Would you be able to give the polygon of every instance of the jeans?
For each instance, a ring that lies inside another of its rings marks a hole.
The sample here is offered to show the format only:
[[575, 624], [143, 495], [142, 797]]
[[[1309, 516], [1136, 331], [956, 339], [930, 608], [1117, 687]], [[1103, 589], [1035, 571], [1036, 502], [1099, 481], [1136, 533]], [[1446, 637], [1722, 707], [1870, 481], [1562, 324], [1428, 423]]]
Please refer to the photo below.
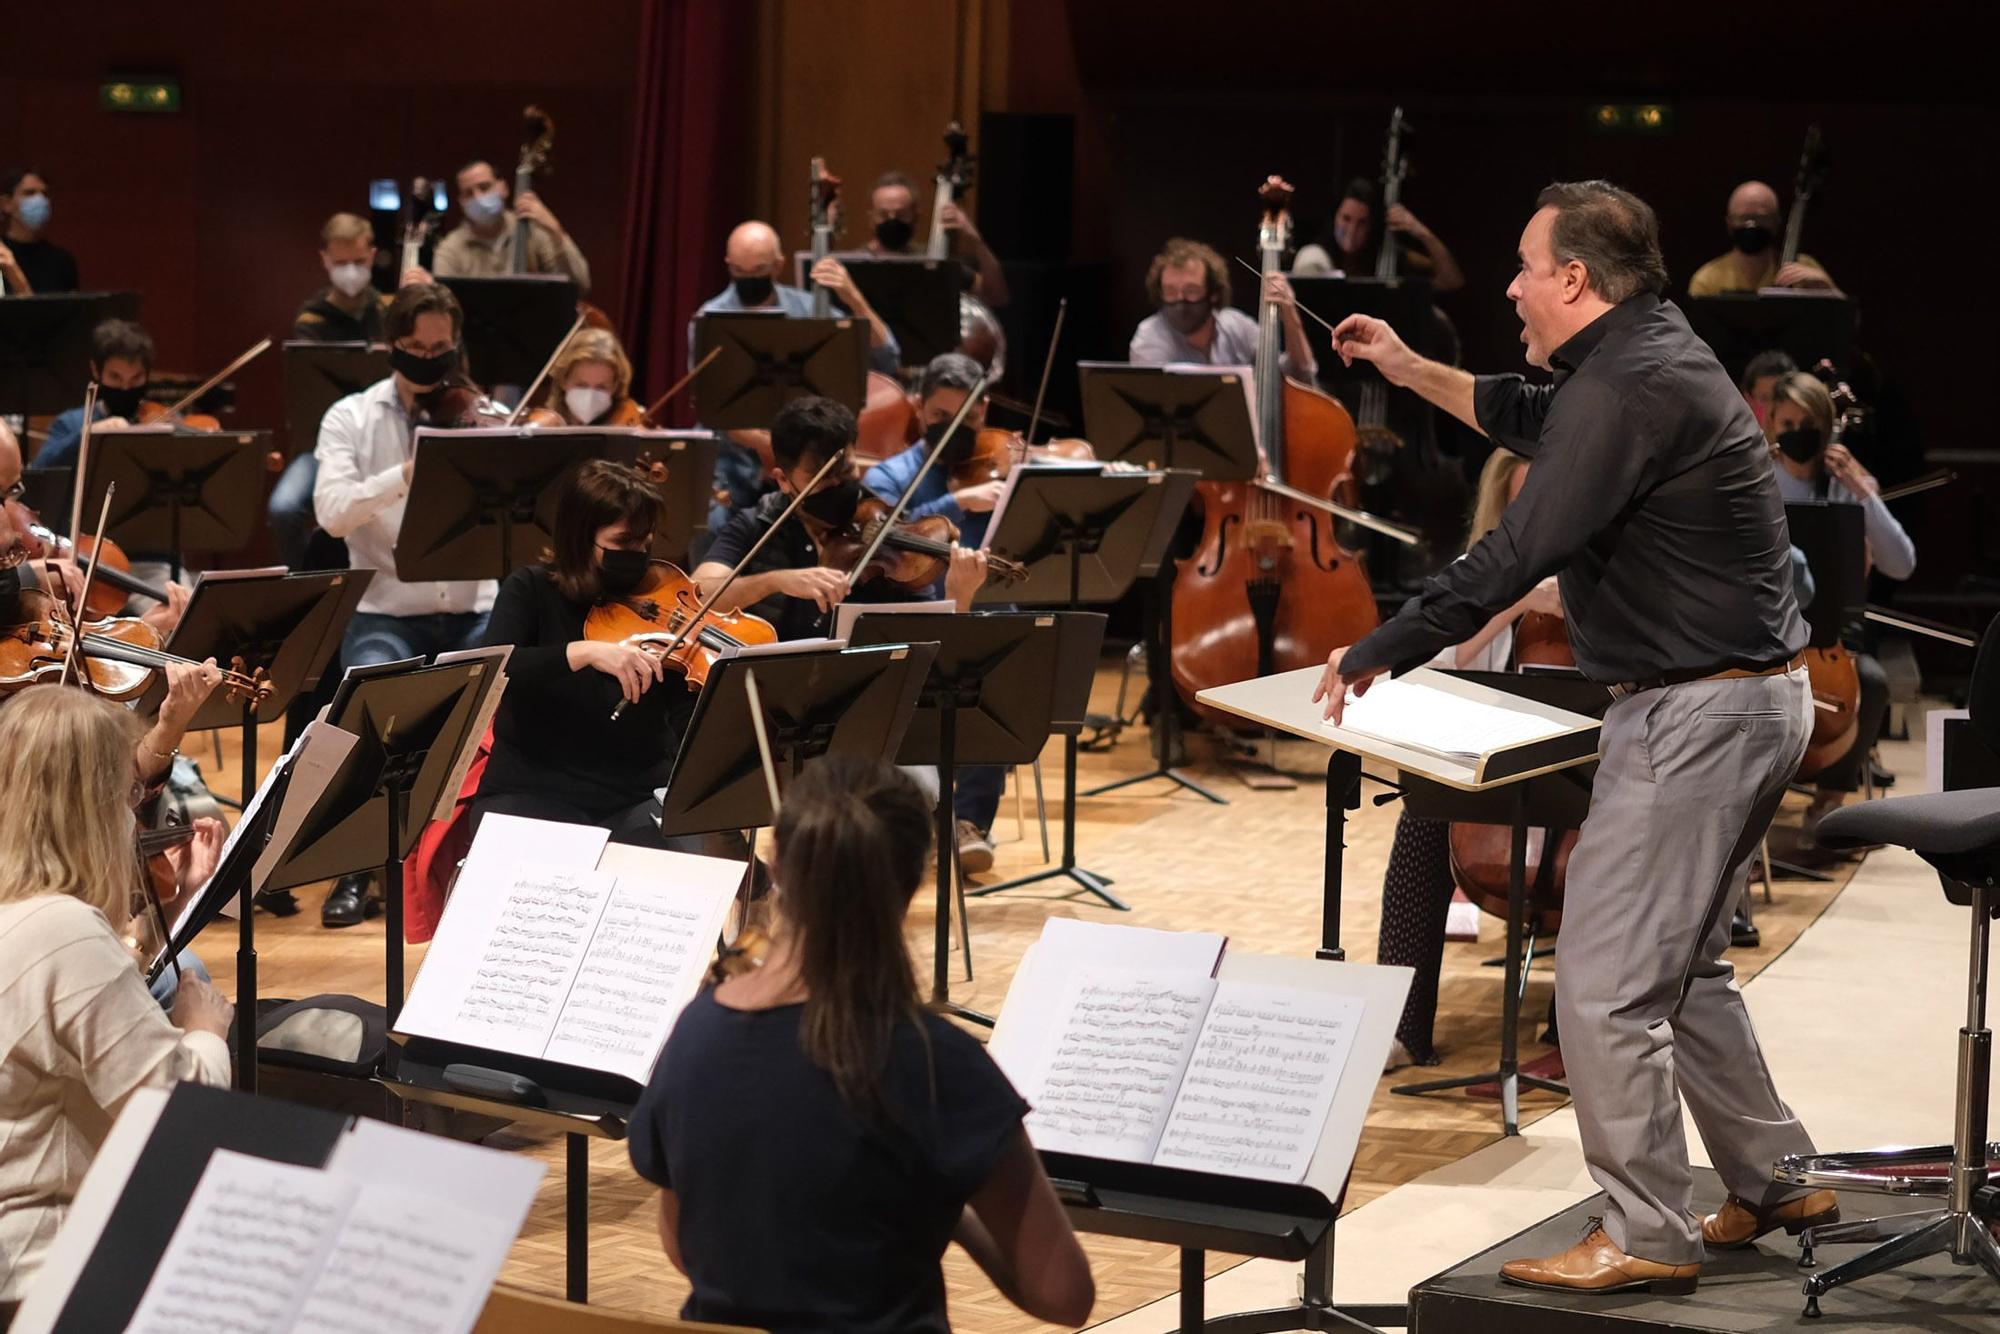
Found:
[[180, 976], [197, 978], [205, 982], [212, 979], [201, 959], [190, 949], [181, 952], [178, 957], [179, 975], [171, 965], [164, 969], [158, 977], [149, 983], [149, 989], [154, 999], [164, 1009], [171, 1009], [177, 993]]
[[310, 451], [296, 456], [289, 462], [272, 490], [267, 503], [267, 520], [274, 546], [282, 562], [293, 569], [304, 568], [306, 544], [317, 527], [313, 496], [317, 472], [316, 458]]
[[395, 616], [377, 613], [357, 612], [352, 618], [341, 645], [342, 668], [377, 664], [479, 647], [488, 617], [486, 612], [444, 613], [410, 616]]
[[767, 487], [763, 465], [754, 451], [723, 437], [719, 441], [715, 464], [713, 491], [727, 493], [727, 504], [717, 500], [711, 503], [708, 520], [709, 539], [723, 527], [732, 512], [753, 505]]
[[983, 833], [989, 833], [998, 811], [1006, 778], [1006, 767], [994, 765], [967, 765], [957, 767], [954, 780], [954, 805], [956, 818], [970, 822]]

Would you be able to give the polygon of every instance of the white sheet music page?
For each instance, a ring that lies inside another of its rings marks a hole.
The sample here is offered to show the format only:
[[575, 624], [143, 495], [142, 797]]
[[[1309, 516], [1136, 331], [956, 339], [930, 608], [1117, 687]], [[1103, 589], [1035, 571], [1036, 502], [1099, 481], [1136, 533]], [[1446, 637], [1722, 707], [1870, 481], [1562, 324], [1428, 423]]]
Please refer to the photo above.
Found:
[[1025, 1120], [1032, 1142], [1039, 1149], [1142, 1162], [1151, 1160], [1216, 983], [1204, 976], [1179, 973], [1080, 969], [1070, 975], [1037, 1076], [1025, 1093], [1033, 1109]]
[[[1377, 678], [1361, 696], [1349, 695], [1339, 729], [1452, 758], [1473, 760], [1497, 750], [1564, 733], [1564, 724], [1527, 712], [1476, 701], [1410, 681]], [[1332, 731], [1331, 722], [1322, 725]]]
[[513, 1236], [508, 1224], [443, 1198], [375, 1185], [360, 1188], [291, 1328], [297, 1334], [468, 1334], [478, 1318]]
[[1218, 984], [1153, 1160], [1160, 1165], [1293, 1183], [1303, 1180], [1319, 1140], [1363, 1012], [1363, 1003], [1356, 997], [1230, 981]]

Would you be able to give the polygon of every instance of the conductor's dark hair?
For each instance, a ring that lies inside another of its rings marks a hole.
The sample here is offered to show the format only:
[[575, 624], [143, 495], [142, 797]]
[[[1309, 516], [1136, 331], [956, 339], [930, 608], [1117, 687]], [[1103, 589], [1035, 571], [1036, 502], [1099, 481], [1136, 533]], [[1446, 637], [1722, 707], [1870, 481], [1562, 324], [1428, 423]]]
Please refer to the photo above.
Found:
[[137, 323], [121, 319], [106, 319], [94, 328], [91, 342], [93, 363], [100, 371], [113, 358], [135, 361], [150, 371], [155, 360], [155, 344], [151, 336]]
[[859, 430], [853, 411], [837, 401], [819, 396], [805, 396], [788, 402], [774, 418], [771, 429], [771, 447], [774, 460], [781, 470], [789, 472], [803, 463], [816, 470], [829, 459], [855, 442]]
[[11, 196], [26, 177], [31, 175], [46, 178], [44, 174], [29, 164], [7, 167], [0, 175], [0, 195]]
[[594, 559], [597, 532], [606, 527], [629, 525], [649, 535], [654, 531], [665, 504], [660, 491], [632, 465], [598, 458], [584, 463], [559, 496], [554, 517], [549, 575], [560, 592], [571, 602], [587, 606], [595, 603], [603, 593], [601, 573]]
[[927, 400], [939, 389], [955, 389], [969, 391], [978, 384], [983, 373], [977, 361], [965, 354], [957, 352], [946, 352], [936, 356], [926, 366], [920, 381], [919, 400]]
[[1588, 271], [1587, 286], [1605, 300], [1616, 304], [1642, 292], [1663, 293], [1669, 278], [1661, 251], [1659, 225], [1653, 209], [1634, 194], [1603, 180], [1552, 183], [1539, 193], [1535, 207], [1556, 209], [1551, 243], [1557, 265], [1580, 261]]
[[1799, 370], [1797, 363], [1789, 353], [1782, 349], [1767, 349], [1756, 354], [1747, 362], [1739, 380], [1740, 392], [1749, 393], [1759, 379], [1787, 375]]
[[913, 780], [893, 765], [852, 755], [830, 754], [809, 763], [785, 793], [776, 828], [777, 909], [792, 931], [806, 997], [800, 1037], [808, 1059], [828, 1073], [848, 1106], [863, 1117], [886, 1114], [880, 1088], [900, 1021], [921, 1025], [921, 1002], [903, 931], [904, 918], [927, 867], [931, 848], [932, 810]]
[[1375, 181], [1365, 177], [1357, 177], [1350, 180], [1344, 188], [1341, 198], [1357, 200], [1368, 207], [1372, 215], [1380, 211], [1380, 194]]
[[463, 313], [459, 303], [449, 288], [440, 283], [412, 283], [398, 289], [384, 313], [384, 331], [386, 339], [392, 344], [413, 334], [419, 317], [425, 314], [440, 313], [449, 316], [455, 342], [462, 336]]

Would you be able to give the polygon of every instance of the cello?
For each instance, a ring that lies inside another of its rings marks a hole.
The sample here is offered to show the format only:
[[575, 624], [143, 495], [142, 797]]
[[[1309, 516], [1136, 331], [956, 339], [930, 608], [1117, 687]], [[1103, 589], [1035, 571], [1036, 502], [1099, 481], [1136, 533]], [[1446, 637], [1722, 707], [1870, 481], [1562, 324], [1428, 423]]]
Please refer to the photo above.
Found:
[[[1811, 734], [1796, 776], [1800, 780], [1811, 778], [1839, 760], [1853, 745], [1857, 736], [1860, 693], [1858, 669], [1845, 645], [1837, 637], [1825, 647], [1807, 646], [1803, 651], [1814, 706]], [[1837, 381], [1829, 388], [1836, 412], [1828, 445], [1841, 443], [1846, 430], [1863, 412], [1850, 386]]]
[[[1195, 553], [1179, 563], [1172, 593], [1171, 673], [1182, 696], [1201, 716], [1222, 723], [1228, 719], [1194, 700], [1198, 690], [1324, 662], [1333, 648], [1354, 643], [1380, 622], [1362, 561], [1340, 544], [1325, 500], [1351, 496], [1355, 433], [1351, 417], [1334, 397], [1285, 376], [1280, 366], [1281, 334], [1277, 304], [1260, 288], [1255, 407], [1266, 477], [1245, 482], [1198, 483], [1203, 530]], [[1273, 175], [1260, 188], [1263, 211], [1258, 240], [1263, 277], [1280, 272], [1290, 239], [1290, 184]]]

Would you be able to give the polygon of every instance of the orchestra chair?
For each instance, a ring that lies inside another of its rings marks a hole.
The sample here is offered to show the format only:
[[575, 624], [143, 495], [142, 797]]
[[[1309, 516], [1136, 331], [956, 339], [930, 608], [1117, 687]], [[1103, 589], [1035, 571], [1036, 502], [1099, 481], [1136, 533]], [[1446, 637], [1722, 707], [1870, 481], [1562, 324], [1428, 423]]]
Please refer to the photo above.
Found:
[[[1820, 824], [1818, 839], [1830, 849], [1890, 845], [1907, 848], [1937, 868], [1946, 899], [1971, 910], [1966, 1019], [1959, 1033], [1953, 1143], [1946, 1146], [1787, 1156], [1774, 1167], [1776, 1181], [1812, 1188], [1842, 1187], [1940, 1199], [1943, 1207], [1804, 1230], [1800, 1266], [1811, 1270], [1816, 1245], [1873, 1241], [1882, 1244], [1805, 1280], [1806, 1316], [1818, 1316], [1818, 1297], [1840, 1284], [1891, 1270], [1938, 1253], [1948, 1253], [1956, 1265], [1981, 1265], [2000, 1283], [2000, 1242], [1991, 1230], [2000, 1218], [2000, 1144], [1986, 1141], [1992, 1037], [1985, 1020], [1992, 918], [2000, 911], [2000, 788], [1976, 788], [1862, 802], [1829, 813]], [[1996, 617], [1982, 636], [1967, 697], [1971, 725], [1985, 743], [2000, 750], [2000, 617]]]
[[653, 1316], [579, 1304], [496, 1283], [473, 1330], [473, 1334], [549, 1334], [550, 1330], [571, 1334], [760, 1334], [746, 1327], [722, 1325]]

